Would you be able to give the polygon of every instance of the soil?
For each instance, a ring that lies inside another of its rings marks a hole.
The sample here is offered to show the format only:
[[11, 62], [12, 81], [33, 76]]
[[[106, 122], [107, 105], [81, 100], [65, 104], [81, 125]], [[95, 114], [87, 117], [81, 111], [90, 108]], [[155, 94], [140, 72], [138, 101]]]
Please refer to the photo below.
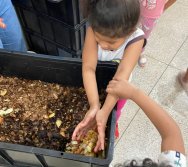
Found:
[[[0, 141], [37, 147], [57, 150], [64, 151], [67, 143], [71, 142], [71, 136], [75, 127], [83, 118], [89, 107], [86, 94], [84, 88], [68, 87], [57, 84], [53, 84], [44, 82], [37, 80], [31, 80], [21, 79], [14, 77], [8, 77], [0, 76]], [[103, 90], [100, 96], [100, 101], [103, 102], [106, 95]]]

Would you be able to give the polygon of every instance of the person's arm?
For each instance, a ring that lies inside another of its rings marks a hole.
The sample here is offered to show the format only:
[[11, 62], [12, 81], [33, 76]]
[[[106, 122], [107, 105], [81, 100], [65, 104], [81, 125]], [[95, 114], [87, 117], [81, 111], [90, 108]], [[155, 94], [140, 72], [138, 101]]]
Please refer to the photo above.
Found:
[[142, 91], [126, 81], [122, 80], [115, 80], [111, 81], [107, 88], [107, 92], [122, 98], [128, 98], [132, 100], [143, 110], [146, 115], [157, 129], [160, 134], [162, 139], [161, 150], [163, 152], [169, 150], [173, 150], [178, 151], [184, 154], [185, 154], [184, 144], [183, 141], [180, 129], [179, 128], [173, 119], [169, 116], [167, 112], [160, 107], [156, 102], [149, 97]]
[[161, 150], [163, 152], [169, 150], [173, 150], [178, 151], [184, 154], [185, 154], [184, 145], [181, 133], [179, 128], [173, 119], [154, 101], [141, 91], [142, 90], [136, 89], [132, 99], [144, 112], [153, 124], [156, 127], [160, 134], [162, 139]]
[[[144, 39], [142, 39], [129, 45], [126, 49], [123, 57], [114, 76], [115, 79], [121, 79], [128, 80], [130, 75], [138, 61], [138, 59], [141, 53], [144, 43]], [[99, 138], [95, 149], [96, 153], [98, 150], [104, 150], [104, 143], [105, 137], [104, 132], [105, 134], [105, 127], [110, 113], [114, 107], [118, 99], [118, 98], [110, 94], [108, 94], [104, 103], [100, 111], [97, 112], [96, 121], [97, 119], [98, 132], [100, 132], [99, 134]]]
[[86, 35], [86, 37], [83, 51], [82, 58], [82, 72], [84, 87], [85, 88], [89, 103], [90, 107], [99, 109], [100, 108], [99, 101], [98, 89], [97, 87], [96, 76], [95, 71], [96, 73], [97, 59], [98, 61], [97, 50], [97, 44], [93, 31], [91, 27], [88, 27]]
[[[132, 72], [138, 61], [140, 54], [141, 54], [144, 42], [144, 39], [142, 39], [128, 46], [125, 51], [124, 55], [113, 78], [116, 79], [121, 79], [128, 80]], [[107, 113], [112, 111], [112, 110], [116, 103], [118, 99], [114, 97], [111, 96], [113, 95], [107, 95], [107, 97], [103, 106], [102, 105], [102, 110]]]
[[97, 112], [100, 108], [100, 105], [98, 91], [96, 79], [96, 73], [95, 75], [98, 57], [97, 54], [97, 45], [93, 31], [91, 27], [88, 27], [86, 34], [82, 57], [82, 72], [84, 87], [86, 91], [87, 96], [90, 107], [90, 108], [86, 114], [84, 119], [78, 124], [73, 133], [72, 138], [74, 140], [79, 140], [81, 136], [82, 136], [94, 125], [96, 125], [96, 122], [95, 117]]

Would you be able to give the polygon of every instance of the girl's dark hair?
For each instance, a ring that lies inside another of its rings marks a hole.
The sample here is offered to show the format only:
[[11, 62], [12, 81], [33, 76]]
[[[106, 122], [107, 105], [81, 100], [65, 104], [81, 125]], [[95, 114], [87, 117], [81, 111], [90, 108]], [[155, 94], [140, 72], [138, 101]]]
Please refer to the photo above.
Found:
[[119, 163], [113, 166], [116, 167], [172, 167], [172, 166], [165, 163], [163, 163], [159, 164], [153, 161], [149, 158], [145, 158], [141, 163], [138, 161], [134, 159], [130, 161], [127, 161], [124, 163], [123, 164]]
[[95, 31], [105, 36], [112, 37], [117, 37], [117, 38], [126, 36], [127, 35], [134, 30], [138, 22], [140, 14], [140, 7], [139, 0], [81, 0], [82, 2], [82, 7], [84, 16], [89, 18], [89, 22], [94, 31]]

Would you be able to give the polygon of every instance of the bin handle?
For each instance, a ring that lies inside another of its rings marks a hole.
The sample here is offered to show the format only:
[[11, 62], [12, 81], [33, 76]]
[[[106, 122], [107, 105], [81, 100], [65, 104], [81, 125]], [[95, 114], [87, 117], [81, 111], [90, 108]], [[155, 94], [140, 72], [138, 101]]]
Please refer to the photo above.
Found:
[[59, 3], [64, 0], [48, 0], [50, 2], [55, 3]]

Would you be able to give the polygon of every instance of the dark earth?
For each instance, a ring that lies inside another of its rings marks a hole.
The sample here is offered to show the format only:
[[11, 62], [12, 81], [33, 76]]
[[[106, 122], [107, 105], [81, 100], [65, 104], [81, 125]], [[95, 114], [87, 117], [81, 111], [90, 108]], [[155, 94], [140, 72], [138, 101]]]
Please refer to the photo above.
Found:
[[[43, 82], [38, 80], [31, 80], [21, 79], [14, 77], [6, 77], [0, 76], [0, 141], [5, 142], [24, 145], [56, 150], [65, 151], [66, 144], [70, 142], [73, 131], [76, 126], [84, 117], [89, 107], [85, 91], [81, 86], [80, 88], [63, 86], [62, 85]], [[100, 93], [100, 99], [101, 103], [104, 101], [106, 94], [103, 90]]]

